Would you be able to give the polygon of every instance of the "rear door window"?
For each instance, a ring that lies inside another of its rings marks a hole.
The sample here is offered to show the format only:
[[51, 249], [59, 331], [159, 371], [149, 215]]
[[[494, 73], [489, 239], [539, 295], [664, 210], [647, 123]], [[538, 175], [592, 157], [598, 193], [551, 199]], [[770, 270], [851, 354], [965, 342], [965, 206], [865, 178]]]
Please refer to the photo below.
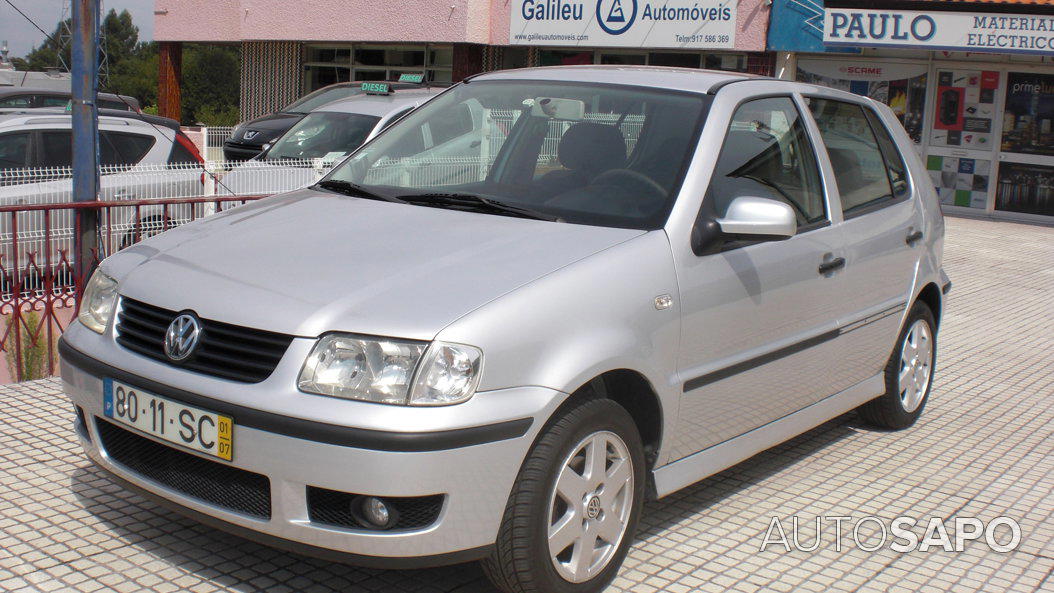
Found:
[[18, 132], [0, 135], [0, 169], [23, 168], [28, 166], [29, 142], [29, 132]]
[[[908, 186], [905, 166], [885, 128], [881, 128], [882, 140], [889, 145], [884, 150], [880, 145], [880, 137], [863, 107], [857, 104], [822, 98], [810, 98], [809, 103], [832, 165], [843, 211], [846, 218], [872, 211], [876, 207], [893, 203], [895, 197], [906, 195]], [[896, 160], [891, 163], [887, 160], [887, 154]]]
[[35, 166], [50, 167], [70, 167], [72, 163], [72, 145], [71, 132], [67, 130], [55, 130], [40, 132], [40, 149], [35, 160]]

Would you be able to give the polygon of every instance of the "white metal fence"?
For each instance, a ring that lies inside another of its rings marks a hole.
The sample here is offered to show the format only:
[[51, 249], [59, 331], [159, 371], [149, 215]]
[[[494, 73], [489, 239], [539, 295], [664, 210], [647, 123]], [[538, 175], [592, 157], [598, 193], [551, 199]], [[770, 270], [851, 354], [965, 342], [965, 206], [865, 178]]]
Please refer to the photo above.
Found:
[[205, 127], [205, 148], [203, 156], [207, 161], [221, 161], [225, 158], [223, 154], [223, 143], [231, 137], [234, 127]]

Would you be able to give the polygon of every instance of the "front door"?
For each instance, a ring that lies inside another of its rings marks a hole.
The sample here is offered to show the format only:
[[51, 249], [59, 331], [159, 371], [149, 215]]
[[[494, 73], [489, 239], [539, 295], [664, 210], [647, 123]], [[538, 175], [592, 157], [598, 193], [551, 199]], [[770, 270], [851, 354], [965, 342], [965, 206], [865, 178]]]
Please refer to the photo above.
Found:
[[816, 156], [796, 100], [789, 95], [747, 100], [734, 113], [702, 207], [720, 218], [732, 200], [741, 196], [771, 198], [789, 203], [797, 213], [798, 233], [788, 240], [756, 243], [728, 243], [721, 253], [684, 259], [677, 264], [683, 316], [680, 373], [684, 380], [678, 430], [673, 446], [671, 462], [785, 416], [845, 386], [835, 385], [828, 372], [829, 362], [837, 353], [836, 311], [844, 290], [840, 262], [844, 262], [841, 228], [832, 224]]

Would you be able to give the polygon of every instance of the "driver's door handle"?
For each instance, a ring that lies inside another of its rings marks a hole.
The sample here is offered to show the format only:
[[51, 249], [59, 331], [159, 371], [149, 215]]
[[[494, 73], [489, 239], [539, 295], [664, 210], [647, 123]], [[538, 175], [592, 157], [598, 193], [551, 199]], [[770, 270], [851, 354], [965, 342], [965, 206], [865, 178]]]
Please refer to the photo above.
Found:
[[907, 245], [912, 246], [917, 242], [922, 239], [924, 235], [922, 231], [915, 231], [907, 236], [905, 240]]
[[832, 272], [845, 266], [846, 262], [845, 258], [839, 257], [821, 263], [818, 268], [818, 272], [822, 275]]

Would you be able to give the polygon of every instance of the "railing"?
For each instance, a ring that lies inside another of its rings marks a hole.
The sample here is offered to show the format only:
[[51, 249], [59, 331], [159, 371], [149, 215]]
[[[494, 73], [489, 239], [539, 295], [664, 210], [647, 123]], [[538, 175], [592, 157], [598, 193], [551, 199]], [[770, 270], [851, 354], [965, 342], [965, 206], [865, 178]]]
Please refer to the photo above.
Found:
[[234, 127], [218, 127], [209, 127], [205, 128], [205, 149], [203, 153], [204, 158], [208, 160], [222, 160], [224, 157], [222, 149], [223, 143], [231, 137]]
[[[58, 337], [73, 319], [77, 308], [77, 289], [82, 283], [76, 272], [77, 267], [72, 242], [75, 224], [66, 228], [67, 221], [76, 219], [76, 211], [93, 210], [98, 213], [97, 248], [92, 250], [93, 264], [127, 245], [172, 227], [257, 199], [262, 196], [189, 197], [147, 200], [106, 201], [81, 203], [0, 205], [0, 220], [10, 231], [0, 247], [0, 317], [5, 322], [0, 330], [0, 351], [4, 358], [0, 374], [0, 383], [49, 376], [57, 371], [56, 345]], [[40, 221], [29, 241], [19, 226], [25, 220]], [[148, 212], [159, 217], [156, 224], [147, 224]]]

